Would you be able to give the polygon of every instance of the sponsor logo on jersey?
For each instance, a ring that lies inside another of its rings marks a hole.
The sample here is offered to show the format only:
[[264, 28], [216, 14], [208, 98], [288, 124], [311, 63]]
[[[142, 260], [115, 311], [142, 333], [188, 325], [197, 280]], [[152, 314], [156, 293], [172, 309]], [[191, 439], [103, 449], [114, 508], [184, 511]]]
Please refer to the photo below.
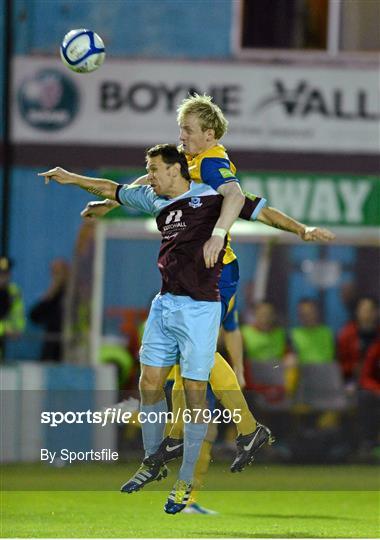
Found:
[[186, 228], [186, 223], [181, 221], [182, 216], [183, 212], [179, 209], [180, 210], [174, 210], [169, 212], [166, 218], [162, 231], [164, 233], [178, 229], [182, 229]]
[[168, 224], [172, 222], [173, 220], [175, 223], [179, 222], [182, 216], [182, 210], [172, 210], [174, 211], [170, 211], [165, 221], [165, 224]]
[[234, 178], [235, 176], [230, 169], [226, 168], [220, 168], [219, 171], [222, 177], [225, 178]]

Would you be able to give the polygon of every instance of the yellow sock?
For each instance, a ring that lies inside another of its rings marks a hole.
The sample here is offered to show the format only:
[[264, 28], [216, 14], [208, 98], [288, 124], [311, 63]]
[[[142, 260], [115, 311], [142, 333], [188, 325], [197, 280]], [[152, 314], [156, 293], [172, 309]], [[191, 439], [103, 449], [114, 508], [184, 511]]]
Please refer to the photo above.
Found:
[[178, 410], [182, 411], [186, 408], [185, 401], [185, 397], [183, 383], [182, 378], [180, 372], [179, 366], [175, 366], [174, 379], [174, 384], [172, 390], [172, 403], [173, 417], [174, 419], [178, 418], [178, 422], [173, 422], [170, 426], [170, 437], [177, 439], [183, 439], [183, 414], [177, 414]]
[[235, 422], [238, 433], [244, 435], [252, 432], [257, 428], [257, 423], [250, 410], [243, 394], [241, 390], [235, 374], [231, 367], [228, 363], [219, 353], [215, 353], [215, 362], [210, 375], [210, 384], [215, 395], [225, 409], [231, 410], [232, 420], [235, 411], [236, 415], [240, 415], [240, 421]]

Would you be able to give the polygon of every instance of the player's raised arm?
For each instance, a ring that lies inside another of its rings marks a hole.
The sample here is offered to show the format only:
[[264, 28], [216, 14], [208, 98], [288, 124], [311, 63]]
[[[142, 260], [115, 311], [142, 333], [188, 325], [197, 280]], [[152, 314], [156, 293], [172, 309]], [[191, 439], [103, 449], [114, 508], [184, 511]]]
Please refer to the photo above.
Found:
[[38, 173], [39, 176], [43, 176], [45, 179], [45, 183], [48, 184], [50, 180], [53, 180], [60, 184], [68, 184], [75, 185], [97, 196], [115, 200], [116, 198], [116, 191], [118, 184], [110, 180], [92, 178], [75, 174], [58, 167], [57, 167], [45, 172]]
[[224, 198], [220, 216], [216, 224], [216, 227], [220, 227], [225, 229], [228, 232], [233, 224], [239, 216], [245, 202], [245, 197], [238, 182], [233, 182], [225, 184], [218, 187], [217, 190]]
[[306, 226], [280, 211], [272, 207], [266, 207], [261, 209], [257, 217], [259, 221], [267, 225], [296, 234], [304, 241], [322, 241], [327, 242], [335, 239], [335, 234], [328, 230], [323, 228]]

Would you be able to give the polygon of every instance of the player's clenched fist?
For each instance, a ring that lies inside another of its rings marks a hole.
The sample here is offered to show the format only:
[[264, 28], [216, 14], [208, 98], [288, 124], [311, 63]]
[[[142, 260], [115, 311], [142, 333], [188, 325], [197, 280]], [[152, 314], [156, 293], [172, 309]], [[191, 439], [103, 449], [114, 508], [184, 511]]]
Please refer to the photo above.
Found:
[[204, 244], [203, 251], [206, 268], [213, 268], [217, 262], [220, 252], [224, 246], [224, 239], [218, 236], [211, 236], [209, 240]]
[[335, 239], [335, 234], [330, 231], [326, 229], [315, 227], [305, 227], [304, 231], [299, 236], [305, 241], [327, 241], [325, 242], [331, 241]]
[[74, 174], [60, 167], [56, 167], [45, 172], [39, 173], [38, 172], [38, 176], [43, 176], [45, 179], [45, 184], [48, 184], [51, 179], [61, 184], [67, 184], [74, 183], [73, 180]]
[[116, 201], [112, 201], [108, 199], [101, 201], [90, 201], [82, 211], [80, 215], [84, 218], [98, 218], [102, 217], [107, 214], [111, 210], [120, 205]]

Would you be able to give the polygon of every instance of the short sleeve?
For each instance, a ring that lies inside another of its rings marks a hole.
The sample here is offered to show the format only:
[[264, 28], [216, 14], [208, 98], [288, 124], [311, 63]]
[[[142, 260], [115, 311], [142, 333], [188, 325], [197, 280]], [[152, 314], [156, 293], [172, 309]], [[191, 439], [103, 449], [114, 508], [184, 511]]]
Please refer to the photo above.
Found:
[[203, 182], [209, 185], [214, 189], [217, 190], [221, 185], [232, 182], [239, 182], [235, 175], [232, 171], [230, 162], [228, 159], [220, 158], [208, 158], [206, 157], [202, 160], [200, 170], [201, 178]]
[[239, 215], [240, 218], [245, 220], [252, 221], [256, 220], [258, 216], [261, 209], [265, 207], [267, 203], [266, 199], [252, 194], [250, 193], [244, 192], [245, 198], [245, 202], [241, 211]]
[[157, 196], [151, 187], [146, 185], [141, 185], [131, 186], [127, 184], [123, 185], [118, 185], [116, 192], [116, 200], [122, 205], [137, 209], [148, 214], [154, 215], [156, 211], [154, 203], [157, 198]]

